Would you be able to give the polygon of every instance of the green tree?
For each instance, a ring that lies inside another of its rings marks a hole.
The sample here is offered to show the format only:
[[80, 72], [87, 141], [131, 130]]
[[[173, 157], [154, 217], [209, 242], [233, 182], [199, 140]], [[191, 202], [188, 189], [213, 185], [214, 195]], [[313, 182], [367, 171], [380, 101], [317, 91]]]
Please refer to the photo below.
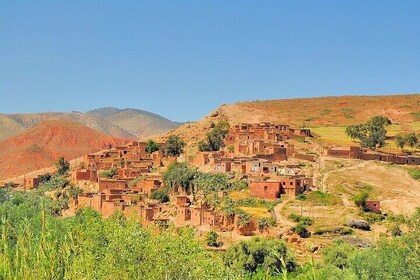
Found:
[[410, 133], [405, 136], [405, 141], [408, 146], [412, 149], [419, 143], [419, 140], [417, 136], [414, 132]]
[[60, 157], [56, 163], [55, 165], [57, 170], [57, 172], [59, 175], [63, 175], [67, 174], [70, 169], [70, 163], [63, 158], [65, 157]]
[[402, 135], [397, 135], [395, 138], [395, 142], [397, 147], [398, 147], [402, 150], [403, 150], [405, 145], [407, 144], [406, 141], [405, 137]]
[[346, 128], [346, 134], [351, 138], [360, 140], [361, 146], [371, 149], [374, 149], [382, 147], [385, 145], [386, 135], [387, 132], [386, 127], [390, 125], [391, 121], [387, 117], [383, 116], [373, 116], [367, 123], [363, 124], [353, 125]]
[[226, 121], [221, 121], [210, 130], [207, 134], [206, 139], [200, 141], [198, 145], [200, 151], [218, 151], [222, 147], [224, 143], [224, 139], [229, 131], [230, 127], [229, 123], [225, 122]]
[[353, 198], [353, 200], [356, 206], [362, 209], [362, 210], [366, 210], [366, 201], [369, 196], [369, 192], [365, 191], [360, 191], [360, 192], [356, 194]]
[[165, 151], [168, 156], [179, 156], [182, 152], [183, 154], [183, 150], [186, 144], [179, 136], [175, 135], [170, 135], [168, 138], [166, 145], [166, 151]]
[[146, 144], [145, 151], [150, 154], [154, 152], [159, 150], [159, 146], [158, 146], [157, 142], [151, 139], [149, 139]]

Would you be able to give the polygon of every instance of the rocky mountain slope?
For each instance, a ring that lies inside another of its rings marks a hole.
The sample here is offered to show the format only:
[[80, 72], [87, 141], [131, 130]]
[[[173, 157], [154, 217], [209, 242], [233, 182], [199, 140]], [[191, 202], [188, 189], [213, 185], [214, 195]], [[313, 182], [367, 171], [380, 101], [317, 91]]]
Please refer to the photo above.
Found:
[[14, 137], [4, 140], [0, 142], [0, 179], [15, 177], [32, 171], [53, 165], [60, 156], [63, 156], [69, 160], [89, 153], [98, 151], [113, 145], [124, 143], [125, 141], [99, 132], [79, 123], [75, 122], [59, 120], [60, 121], [45, 121], [40, 123], [34, 127]]

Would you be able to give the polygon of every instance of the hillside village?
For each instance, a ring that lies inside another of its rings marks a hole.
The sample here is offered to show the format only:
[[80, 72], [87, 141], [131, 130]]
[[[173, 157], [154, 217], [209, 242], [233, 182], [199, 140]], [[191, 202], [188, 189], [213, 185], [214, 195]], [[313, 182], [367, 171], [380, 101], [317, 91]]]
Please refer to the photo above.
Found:
[[[239, 236], [259, 235], [284, 236], [288, 241], [301, 243], [300, 239], [308, 234], [307, 230], [299, 232], [285, 219], [277, 206], [294, 198], [313, 192], [321, 191], [322, 183], [314, 180], [314, 169], [319, 163], [318, 154], [307, 149], [314, 136], [310, 129], [293, 128], [288, 125], [265, 123], [250, 124], [242, 123], [227, 127], [222, 135], [223, 139], [216, 151], [206, 151], [208, 144], [203, 143], [204, 151], [198, 151], [192, 156], [187, 156], [182, 149], [174, 153], [167, 153], [168, 143], [134, 141], [95, 153], [86, 155], [71, 171], [71, 182], [77, 186], [88, 186], [84, 191], [71, 199], [65, 215], [73, 215], [80, 209], [91, 207], [107, 218], [118, 211], [141, 222], [143, 226], [173, 226], [177, 228], [185, 226], [220, 232], [234, 232]], [[398, 164], [420, 164], [420, 157], [368, 151], [362, 148], [352, 146], [345, 148], [331, 147], [320, 152], [328, 157], [347, 158], [390, 162]], [[190, 178], [191, 182], [182, 183], [183, 178], [168, 179], [171, 168], [175, 170], [180, 167], [182, 172], [197, 172], [211, 177], [210, 181], [206, 183], [194, 181], [194, 175]], [[24, 188], [29, 189], [37, 188], [43, 176], [29, 177], [24, 178]], [[377, 200], [366, 200], [365, 207], [373, 213], [381, 214], [381, 202]], [[255, 208], [248, 207], [257, 204], [266, 205], [255, 214]], [[244, 196], [239, 203], [232, 199], [235, 195]], [[201, 184], [210, 184], [209, 190], [202, 188]], [[232, 204], [230, 209], [226, 209], [226, 204]], [[212, 128], [218, 129], [220, 123]], [[191, 187], [185, 187], [189, 184], [196, 185]]]

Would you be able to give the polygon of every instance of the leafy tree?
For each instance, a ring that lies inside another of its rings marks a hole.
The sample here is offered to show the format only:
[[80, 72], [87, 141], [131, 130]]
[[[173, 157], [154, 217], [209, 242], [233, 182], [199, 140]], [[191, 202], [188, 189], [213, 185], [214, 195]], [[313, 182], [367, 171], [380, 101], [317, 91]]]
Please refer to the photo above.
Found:
[[[244, 270], [244, 271], [252, 274], [256, 273], [259, 269], [262, 269], [270, 274], [273, 274], [281, 272], [285, 269], [288, 271], [292, 271], [296, 269], [297, 265], [293, 257], [288, 250], [284, 240], [276, 239], [268, 239], [259, 237], [255, 237], [248, 241], [242, 241], [229, 247], [224, 256], [224, 259], [227, 266]], [[285, 265], [282, 265], [282, 259]]]
[[193, 180], [198, 172], [196, 168], [191, 167], [186, 163], [181, 163], [175, 162], [171, 164], [163, 174], [163, 178], [166, 185], [167, 186], [177, 192], [181, 189], [187, 193], [191, 193], [193, 190]]
[[170, 135], [168, 138], [166, 145], [166, 154], [170, 156], [179, 156], [182, 152], [183, 154], [183, 150], [186, 144], [179, 136], [174, 135]]
[[383, 116], [373, 116], [367, 123], [363, 124], [353, 125], [346, 128], [346, 134], [351, 138], [360, 140], [362, 146], [370, 149], [374, 149], [382, 147], [385, 145], [386, 135], [387, 131], [385, 128], [392, 123], [387, 117]]
[[57, 172], [59, 175], [63, 175], [67, 174], [70, 169], [70, 163], [63, 158], [65, 157], [60, 157], [58, 161], [57, 161], [55, 165], [56, 165]]
[[211, 247], [218, 247], [219, 245], [219, 244], [218, 240], [219, 236], [216, 231], [212, 230], [210, 230], [206, 235], [206, 244]]
[[402, 150], [403, 150], [405, 145], [407, 144], [406, 141], [405, 137], [402, 135], [397, 135], [395, 138], [395, 142], [397, 147], [398, 147]]
[[419, 142], [419, 140], [417, 136], [414, 132], [410, 133], [405, 136], [405, 141], [408, 146], [413, 149]]
[[264, 217], [257, 219], [257, 226], [260, 232], [264, 232], [265, 231], [275, 224], [275, 220], [268, 218]]
[[307, 226], [306, 225], [302, 223], [299, 223], [294, 227], [291, 229], [300, 236], [300, 237], [305, 238], [310, 236], [310, 232], [307, 230]]
[[200, 151], [218, 151], [223, 145], [223, 141], [229, 131], [230, 127], [229, 123], [225, 122], [226, 121], [221, 121], [210, 130], [207, 134], [206, 139], [200, 141], [198, 145]]
[[154, 152], [159, 150], [159, 146], [158, 146], [157, 142], [151, 139], [149, 139], [146, 144], [145, 151], [150, 154]]

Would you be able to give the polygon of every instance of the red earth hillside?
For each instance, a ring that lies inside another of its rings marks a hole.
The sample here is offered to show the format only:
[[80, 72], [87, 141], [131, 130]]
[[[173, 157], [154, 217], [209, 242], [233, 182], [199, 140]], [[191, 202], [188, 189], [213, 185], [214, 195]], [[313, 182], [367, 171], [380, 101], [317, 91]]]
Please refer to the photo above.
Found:
[[57, 120], [59, 121], [49, 121], [43, 122], [19, 135], [0, 142], [0, 179], [10, 178], [25, 174], [31, 171], [39, 169], [53, 165], [60, 156], [64, 156], [68, 160], [76, 158], [86, 154], [98, 151], [113, 145], [124, 143], [125, 141], [99, 132], [88, 127], [75, 122], [65, 121]]

